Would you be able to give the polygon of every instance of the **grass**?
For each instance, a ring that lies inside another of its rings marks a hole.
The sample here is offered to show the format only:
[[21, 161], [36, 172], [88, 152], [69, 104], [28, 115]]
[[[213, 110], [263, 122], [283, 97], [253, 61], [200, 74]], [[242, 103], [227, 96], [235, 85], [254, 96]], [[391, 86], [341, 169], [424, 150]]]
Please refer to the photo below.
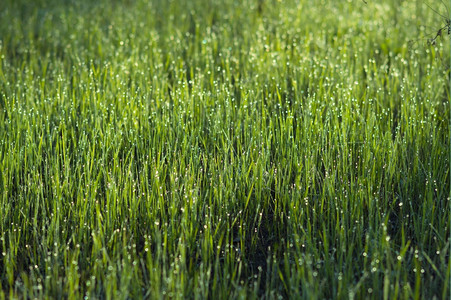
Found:
[[217, 299], [241, 298], [362, 299], [447, 299], [450, 292], [450, 95], [450, 39], [445, 36], [432, 47], [425, 42], [429, 26], [440, 28], [442, 19], [422, 1], [321, 1], [204, 1], [19, 1], [7, 0], [0, 3], [0, 298], [95, 298], [118, 299], [140, 298]]

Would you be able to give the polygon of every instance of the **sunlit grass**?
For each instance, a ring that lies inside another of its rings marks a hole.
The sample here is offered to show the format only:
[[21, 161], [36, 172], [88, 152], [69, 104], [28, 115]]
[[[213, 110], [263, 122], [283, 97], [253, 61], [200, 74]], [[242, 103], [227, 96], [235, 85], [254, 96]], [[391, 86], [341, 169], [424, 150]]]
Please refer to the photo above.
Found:
[[354, 1], [176, 1], [5, 1], [0, 6], [0, 298], [192, 298], [319, 298], [432, 299], [449, 297], [450, 185], [449, 37], [440, 38], [435, 46], [428, 46], [426, 25], [441, 26], [442, 19], [422, 2], [390, 0], [385, 3]]

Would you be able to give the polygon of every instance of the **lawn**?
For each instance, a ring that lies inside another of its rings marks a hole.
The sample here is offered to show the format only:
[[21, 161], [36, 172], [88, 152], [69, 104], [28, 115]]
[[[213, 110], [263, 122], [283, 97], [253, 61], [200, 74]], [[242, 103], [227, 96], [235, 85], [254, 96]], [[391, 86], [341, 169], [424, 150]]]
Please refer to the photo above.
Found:
[[448, 7], [439, 0], [417, 1], [234, 0], [132, 0], [116, 1], [1, 0], [0, 5], [0, 299], [85, 299], [263, 299], [450, 299], [450, 39], [447, 26], [432, 44], [430, 40], [445, 24]]

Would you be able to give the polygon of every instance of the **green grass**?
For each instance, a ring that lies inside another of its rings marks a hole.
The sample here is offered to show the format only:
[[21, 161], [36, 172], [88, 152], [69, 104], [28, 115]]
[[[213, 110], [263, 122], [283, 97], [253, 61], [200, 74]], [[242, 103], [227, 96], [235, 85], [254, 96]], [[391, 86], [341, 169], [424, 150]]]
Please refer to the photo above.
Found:
[[[427, 34], [442, 26], [442, 19], [422, 1], [341, 1], [203, 0], [181, 1], [4, 1], [0, 3], [0, 298], [96, 298], [119, 299], [139, 298], [216, 299], [242, 298], [365, 299], [447, 299], [450, 291], [450, 96], [450, 37], [445, 36], [433, 47], [426, 43]], [[441, 13], [445, 9], [437, 0], [431, 5]]]

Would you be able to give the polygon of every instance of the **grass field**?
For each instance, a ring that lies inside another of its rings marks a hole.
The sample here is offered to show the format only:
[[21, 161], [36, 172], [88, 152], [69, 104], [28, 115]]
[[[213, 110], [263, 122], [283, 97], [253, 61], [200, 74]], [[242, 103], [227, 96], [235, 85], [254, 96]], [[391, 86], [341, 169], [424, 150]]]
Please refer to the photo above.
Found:
[[441, 1], [345, 1], [271, 0], [111, 1], [3, 0], [0, 9], [0, 299], [18, 298], [195, 299], [298, 299], [449, 299], [450, 289], [450, 39], [445, 30], [434, 46], [426, 43], [445, 22], [437, 13], [448, 14]]

